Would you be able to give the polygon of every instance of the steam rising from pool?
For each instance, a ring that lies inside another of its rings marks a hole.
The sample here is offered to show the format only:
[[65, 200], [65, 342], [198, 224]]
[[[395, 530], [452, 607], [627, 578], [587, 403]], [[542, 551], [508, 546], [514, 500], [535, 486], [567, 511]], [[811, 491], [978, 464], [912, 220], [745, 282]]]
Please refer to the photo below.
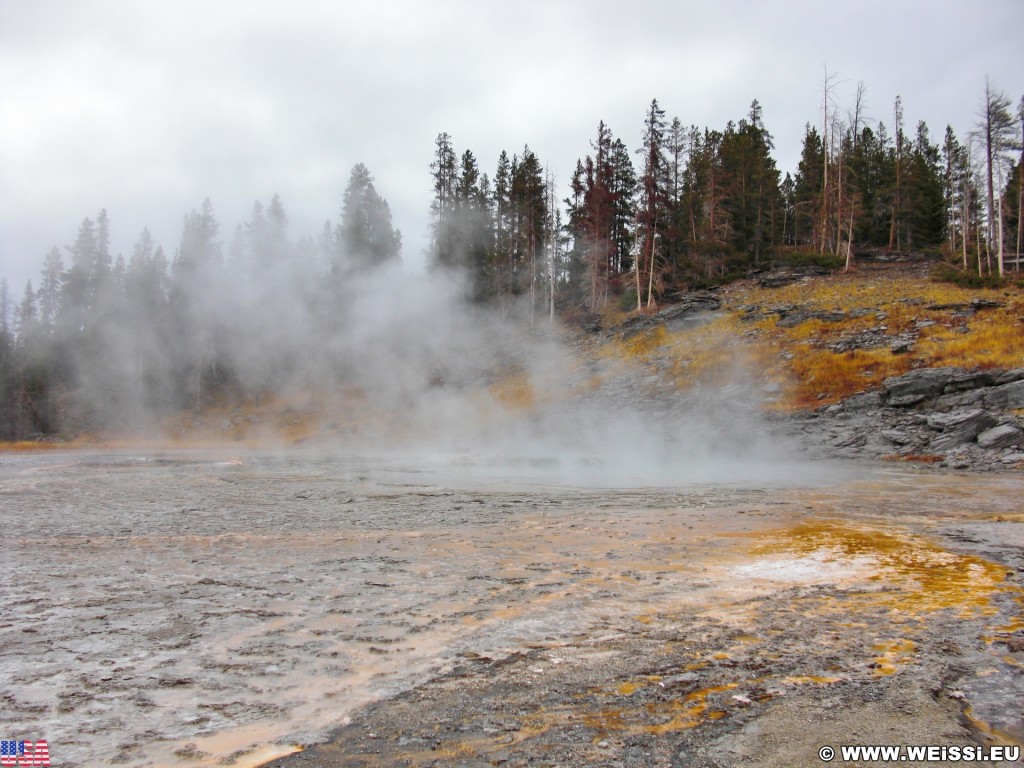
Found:
[[762, 413], [762, 395], [737, 351], [729, 384], [678, 389], [632, 362], [602, 358], [592, 350], [584, 351], [579, 338], [546, 321], [531, 326], [521, 306], [485, 307], [468, 302], [460, 275], [441, 270], [416, 274], [395, 265], [360, 276], [348, 285], [345, 321], [322, 345], [328, 360], [340, 361], [341, 367], [311, 380], [306, 370], [294, 378], [295, 386], [342, 392], [357, 402], [353, 418], [343, 419], [313, 442], [346, 456], [380, 455], [459, 476], [510, 478], [587, 485], [686, 484], [696, 482], [806, 482], [808, 470], [792, 443], [774, 432]]

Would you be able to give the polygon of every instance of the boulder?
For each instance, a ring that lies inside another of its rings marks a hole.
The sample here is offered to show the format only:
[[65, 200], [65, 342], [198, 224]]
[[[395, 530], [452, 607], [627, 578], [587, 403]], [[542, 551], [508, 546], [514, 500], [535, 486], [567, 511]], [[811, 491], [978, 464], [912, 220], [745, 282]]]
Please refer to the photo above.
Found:
[[875, 391], [861, 393], [851, 396], [843, 401], [843, 406], [846, 410], [853, 411], [857, 411], [874, 409], [882, 406], [882, 399], [881, 394]]
[[1024, 368], [1016, 368], [994, 373], [994, 385], [998, 386], [1019, 381], [1024, 380]]
[[987, 389], [983, 401], [985, 407], [1009, 410], [1024, 409], [1024, 379]]
[[953, 378], [963, 373], [962, 369], [949, 367], [947, 368], [925, 368], [913, 370], [900, 376], [890, 377], [883, 381], [883, 399], [890, 407], [908, 407], [941, 395]]
[[948, 413], [934, 413], [928, 415], [926, 422], [931, 429], [944, 432], [957, 431], [969, 431], [974, 430], [974, 436], [998, 423], [994, 416], [983, 409], [975, 408], [955, 411]]
[[785, 307], [777, 309], [779, 316], [778, 327], [791, 328], [810, 320], [819, 320], [823, 322], [835, 323], [847, 320], [849, 316], [845, 311], [808, 311], [798, 308]]
[[951, 377], [944, 391], [945, 394], [950, 394], [975, 390], [979, 388], [992, 386], [995, 382], [995, 373], [990, 371], [963, 371]]
[[809, 315], [804, 312], [794, 312], [781, 315], [779, 320], [777, 322], [778, 327], [783, 328], [793, 328], [805, 322], [809, 319]]
[[985, 393], [985, 389], [977, 389], [950, 394], [946, 394], [936, 399], [932, 405], [937, 411], [949, 411], [953, 410], [980, 406], [984, 399]]
[[930, 442], [935, 450], [943, 451], [973, 441], [981, 433], [996, 426], [998, 421], [992, 414], [982, 409], [970, 409], [943, 413], [932, 413], [927, 418], [928, 427], [943, 433]]
[[1004, 424], [993, 427], [982, 432], [977, 437], [978, 446], [989, 449], [998, 449], [1012, 447], [1024, 442], [1024, 430], [1014, 424]]
[[881, 433], [881, 437], [888, 442], [897, 445], [902, 446], [907, 445], [912, 442], [912, 438], [905, 431], [897, 429], [884, 429]]
[[629, 338], [635, 335], [663, 325], [669, 330], [677, 330], [710, 319], [710, 314], [721, 307], [721, 300], [712, 293], [695, 291], [681, 295], [677, 303], [669, 306], [652, 315], [641, 314], [626, 320], [614, 330], [622, 334], [622, 338]]
[[1001, 308], [1006, 305], [1002, 302], [978, 298], [973, 298], [971, 301], [971, 306], [974, 311], [988, 309]]
[[868, 441], [866, 435], [855, 429], [851, 429], [838, 434], [833, 440], [833, 445], [838, 448], [845, 448], [854, 449], [864, 447]]
[[768, 288], [775, 288], [784, 286], [804, 279], [807, 277], [815, 275], [825, 275], [831, 273], [828, 269], [814, 265], [809, 265], [804, 267], [792, 269], [780, 269], [763, 275], [758, 278], [758, 282], [760, 286]]
[[890, 347], [890, 351], [894, 354], [905, 354], [911, 352], [914, 347], [914, 340], [911, 338], [898, 338]]

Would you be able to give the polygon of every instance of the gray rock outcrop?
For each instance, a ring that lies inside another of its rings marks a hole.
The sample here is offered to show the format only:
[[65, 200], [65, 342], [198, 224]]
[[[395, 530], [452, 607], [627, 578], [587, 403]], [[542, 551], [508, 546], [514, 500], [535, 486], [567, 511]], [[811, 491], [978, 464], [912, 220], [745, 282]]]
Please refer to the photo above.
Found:
[[1024, 429], [1012, 424], [1000, 424], [977, 435], [977, 442], [982, 448], [991, 449], [1009, 448], [1021, 444], [1024, 440]]
[[960, 469], [989, 469], [1024, 468], [1024, 421], [1020, 412], [1024, 407], [1024, 369], [998, 370], [968, 370], [952, 367], [918, 369], [885, 379], [880, 389], [854, 395], [838, 405], [829, 406], [814, 413], [803, 425], [803, 435], [825, 455], [870, 458], [894, 457], [920, 460]]
[[883, 403], [891, 407], [908, 407], [941, 395], [961, 370], [954, 368], [925, 368], [911, 371], [904, 375], [888, 378], [883, 381], [882, 394]]

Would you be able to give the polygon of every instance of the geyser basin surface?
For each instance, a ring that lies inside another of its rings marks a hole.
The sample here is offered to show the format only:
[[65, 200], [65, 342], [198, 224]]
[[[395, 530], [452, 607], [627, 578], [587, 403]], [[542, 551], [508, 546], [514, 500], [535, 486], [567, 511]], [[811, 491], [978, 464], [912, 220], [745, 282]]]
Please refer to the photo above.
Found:
[[[227, 758], [251, 766], [297, 744], [317, 741], [365, 704], [409, 689], [473, 656], [496, 658], [532, 647], [565, 645], [566, 664], [580, 645], [616, 635], [709, 625], [725, 615], [754, 617], [756, 601], [773, 594], [773, 611], [788, 609], [791, 588], [814, 589], [870, 581], [875, 554], [842, 550], [847, 519], [915, 541], [944, 527], [969, 527], [976, 541], [1021, 535], [1006, 518], [1019, 505], [1020, 480], [923, 478], [890, 473], [807, 486], [729, 484], [575, 487], [551, 471], [550, 463], [470, 455], [461, 468], [447, 456], [338, 458], [310, 453], [273, 456], [191, 452], [53, 452], [0, 458], [0, 517], [4, 526], [0, 673], [7, 682], [1, 725], [10, 738], [48, 738], [55, 764], [86, 766], [116, 760], [128, 766], [215, 765]], [[855, 675], [872, 663], [892, 663], [896, 675], [916, 658], [903, 633], [883, 632], [859, 651], [857, 642], [843, 643], [849, 668], [838, 673], [812, 669], [784, 676], [808, 681]], [[971, 615], [971, 632], [993, 636], [1010, 620], [993, 570], [992, 595], [977, 596], [992, 612]], [[806, 536], [771, 539], [822, 517], [837, 521], [819, 548]], [[756, 563], [795, 564], [778, 583], [750, 578]], [[972, 682], [975, 712], [996, 719], [981, 680]]]

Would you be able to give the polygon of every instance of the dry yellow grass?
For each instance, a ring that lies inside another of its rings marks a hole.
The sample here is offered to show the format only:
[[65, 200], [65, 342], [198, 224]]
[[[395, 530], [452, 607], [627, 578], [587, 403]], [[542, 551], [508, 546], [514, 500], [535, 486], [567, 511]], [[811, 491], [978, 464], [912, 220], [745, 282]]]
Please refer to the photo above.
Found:
[[535, 407], [537, 403], [537, 394], [529, 376], [520, 371], [509, 375], [503, 376], [489, 386], [488, 390], [494, 399], [501, 403], [507, 408], [513, 410], [529, 410]]
[[[383, 420], [385, 415], [370, 413], [365, 407], [365, 395], [357, 389], [352, 388], [344, 390], [269, 394], [237, 404], [223, 404], [204, 408], [200, 414], [189, 410], [164, 419], [151, 430], [155, 437], [136, 436], [127, 438], [130, 445], [149, 444], [179, 448], [215, 446], [230, 443], [246, 447], [301, 443], [324, 435], [358, 431], [372, 419]], [[118, 436], [113, 439], [104, 441], [106, 445], [114, 445], [125, 437]]]
[[[777, 350], [796, 385], [790, 390], [790, 406], [799, 407], [835, 402], [854, 393], [876, 387], [887, 377], [901, 374], [913, 368], [944, 366], [971, 368], [1010, 368], [1024, 366], [1024, 298], [1019, 289], [973, 290], [946, 284], [933, 283], [916, 276], [880, 275], [867, 278], [853, 274], [813, 280], [776, 289], [745, 287], [737, 289], [734, 300], [741, 305], [758, 305], [766, 310], [793, 305], [806, 312], [824, 311], [852, 313], [856, 315], [837, 322], [810, 320], [790, 328], [779, 327], [775, 318], [769, 317], [751, 325], [761, 342]], [[890, 337], [909, 333], [918, 339], [910, 353], [894, 354], [886, 347], [840, 352], [831, 351], [828, 345], [873, 328]], [[972, 315], [954, 312], [948, 305], [969, 305], [974, 300], [997, 302], [1003, 306], [984, 309]]]
[[770, 345], [751, 340], [747, 334], [748, 328], [735, 314], [723, 313], [703, 324], [671, 331], [660, 325], [624, 339], [620, 338], [605, 343], [597, 353], [608, 363], [625, 367], [641, 366], [681, 390], [697, 384], [708, 386], [722, 385], [743, 378], [760, 385], [774, 384], [786, 389], [789, 375], [774, 359], [776, 352]]
[[968, 333], [953, 333], [946, 329], [937, 329], [923, 336], [919, 354], [933, 365], [951, 365], [963, 367], [996, 368], [1012, 368], [1024, 365], [1024, 324], [1020, 321], [1024, 315], [1020, 309], [1015, 310], [1004, 309], [994, 311], [990, 314], [981, 314], [968, 324]]
[[[882, 272], [865, 275], [854, 274], [815, 278], [779, 288], [763, 288], [745, 282], [723, 290], [725, 314], [705, 325], [672, 333], [661, 327], [604, 345], [601, 356], [628, 364], [641, 363], [670, 373], [678, 386], [729, 378], [741, 369], [757, 383], [773, 382], [781, 386], [783, 397], [774, 407], [805, 408], [833, 403], [858, 392], [878, 388], [884, 379], [921, 367], [952, 366], [986, 369], [1024, 367], [1024, 294], [1017, 288], [973, 290], [929, 281], [924, 276]], [[784, 311], [846, 313], [838, 322], [812, 318], [791, 327], [779, 326], [778, 313]], [[877, 347], [834, 352], [829, 346], [864, 333], [875, 333], [883, 343]], [[910, 353], [893, 353], [885, 341], [902, 335], [916, 339]], [[950, 305], [969, 306], [974, 299], [1002, 305], [972, 313], [954, 312]], [[759, 307], [763, 317], [753, 321], [742, 321], [743, 308]]]
[[766, 345], [755, 343], [746, 335], [742, 324], [734, 315], [726, 315], [698, 327], [673, 333], [669, 347], [673, 355], [672, 375], [677, 385], [682, 386], [694, 381], [705, 383], [724, 383], [741, 374], [760, 384], [771, 382], [782, 383], [783, 373], [775, 364], [773, 350]]
[[810, 350], [796, 356], [788, 363], [796, 381], [793, 391], [791, 405], [798, 407], [812, 406], [836, 401], [855, 393], [878, 387], [886, 377], [906, 372], [911, 367], [909, 357], [895, 355], [887, 349], [875, 350], [858, 350], [842, 353], [836, 353], [829, 350]]
[[0, 442], [0, 453], [30, 452], [66, 448], [72, 444], [65, 442], [45, 442], [25, 440], [26, 441]]

